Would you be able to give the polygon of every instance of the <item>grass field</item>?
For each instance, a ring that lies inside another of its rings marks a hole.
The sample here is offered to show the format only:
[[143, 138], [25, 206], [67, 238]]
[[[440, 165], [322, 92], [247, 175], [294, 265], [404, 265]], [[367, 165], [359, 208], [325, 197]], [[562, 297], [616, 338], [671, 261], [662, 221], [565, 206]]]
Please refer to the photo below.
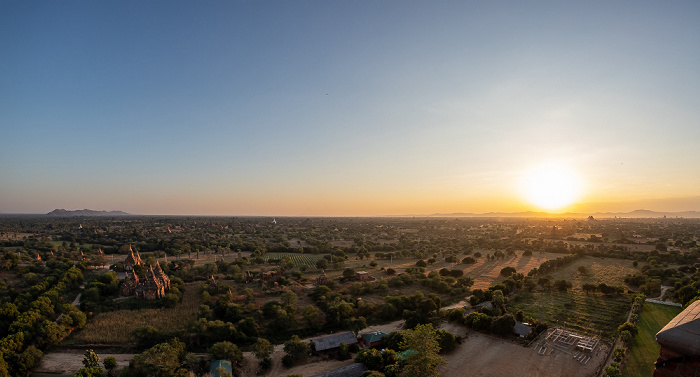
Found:
[[319, 259], [323, 258], [323, 255], [315, 254], [308, 254], [286, 253], [265, 253], [262, 257], [266, 262], [271, 259], [281, 259], [285, 257], [289, 257], [294, 263], [295, 267], [299, 267], [304, 265], [310, 268], [316, 268], [316, 263]]
[[632, 343], [629, 354], [622, 371], [622, 375], [626, 377], [646, 377], [653, 375], [654, 364], [659, 354], [660, 347], [655, 340], [655, 335], [678, 314], [680, 313], [682, 308], [671, 306], [646, 302], [643, 307], [641, 316], [638, 325], [639, 331]]
[[67, 341], [76, 344], [114, 344], [119, 345], [134, 344], [135, 340], [130, 334], [134, 329], [150, 325], [160, 330], [170, 331], [183, 330], [196, 321], [196, 316], [200, 301], [200, 294], [201, 282], [187, 283], [182, 302], [173, 308], [159, 309], [121, 310], [98, 314], [91, 318], [83, 329], [71, 336]]
[[[603, 258], [597, 257], [585, 256], [562, 268], [555, 271], [550, 274], [555, 280], [563, 279], [572, 282], [574, 288], [579, 288], [584, 284], [589, 283], [597, 285], [603, 283], [608, 285], [625, 286], [624, 281], [624, 277], [629, 274], [639, 273], [639, 269], [632, 266], [633, 261], [625, 259]], [[588, 271], [582, 275], [577, 271], [580, 266], [584, 266]]]
[[580, 291], [572, 290], [566, 292], [553, 291], [528, 293], [520, 293], [511, 297], [508, 304], [514, 312], [522, 310], [524, 314], [556, 326], [563, 327], [576, 332], [600, 337], [604, 339], [613, 339], [617, 328], [620, 324], [624, 323], [630, 306], [629, 298], [625, 296], [606, 297], [599, 294], [592, 294], [588, 295]]

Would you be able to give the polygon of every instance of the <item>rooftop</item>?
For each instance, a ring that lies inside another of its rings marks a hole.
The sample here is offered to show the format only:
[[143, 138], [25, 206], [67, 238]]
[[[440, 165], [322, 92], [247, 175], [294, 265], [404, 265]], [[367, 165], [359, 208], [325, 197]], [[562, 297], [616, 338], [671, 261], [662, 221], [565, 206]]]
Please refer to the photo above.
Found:
[[315, 345], [315, 351], [322, 351], [339, 347], [342, 342], [348, 345], [357, 343], [357, 339], [353, 332], [347, 331], [349, 332], [340, 333], [312, 339], [311, 340]]
[[700, 355], [700, 301], [695, 301], [673, 319], [656, 334], [656, 341], [662, 346], [684, 355]]

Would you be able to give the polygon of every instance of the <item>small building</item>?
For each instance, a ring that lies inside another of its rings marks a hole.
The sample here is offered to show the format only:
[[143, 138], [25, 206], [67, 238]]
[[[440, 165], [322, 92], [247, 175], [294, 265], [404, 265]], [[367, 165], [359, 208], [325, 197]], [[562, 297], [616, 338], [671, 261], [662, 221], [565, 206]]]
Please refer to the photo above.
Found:
[[383, 344], [383, 337], [388, 334], [382, 330], [377, 331], [365, 334], [361, 334], [360, 343], [366, 348], [376, 347]]
[[353, 332], [349, 331], [340, 333], [317, 338], [310, 339], [313, 344], [313, 348], [316, 352], [320, 352], [334, 349], [339, 347], [341, 343], [344, 343], [349, 346], [349, 345], [359, 343]]
[[311, 376], [314, 377], [360, 377], [368, 369], [364, 363], [353, 363], [331, 371], [322, 374]]
[[492, 311], [495, 307], [492, 302], [493, 301], [485, 301], [481, 303], [480, 303], [475, 306], [476, 310], [483, 309], [481, 308], [488, 310], [488, 311]]
[[514, 334], [518, 335], [521, 338], [525, 338], [529, 335], [532, 330], [532, 328], [529, 324], [518, 322], [516, 322], [516, 323], [513, 330]]
[[221, 371], [228, 373], [229, 375], [233, 375], [232, 364], [231, 360], [212, 360], [210, 366], [210, 375], [213, 377], [218, 377], [221, 375]]
[[654, 377], [670, 377], [693, 376], [700, 375], [700, 360], [697, 359], [697, 355], [700, 355], [700, 301], [695, 301], [673, 319], [656, 334], [656, 341], [661, 346], [659, 357], [655, 364]]

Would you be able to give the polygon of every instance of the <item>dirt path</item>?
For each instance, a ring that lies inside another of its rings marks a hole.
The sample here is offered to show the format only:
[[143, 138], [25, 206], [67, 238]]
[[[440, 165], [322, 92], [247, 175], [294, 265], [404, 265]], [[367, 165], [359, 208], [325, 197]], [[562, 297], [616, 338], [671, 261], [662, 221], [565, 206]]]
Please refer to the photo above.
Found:
[[[39, 366], [34, 369], [33, 372], [40, 373], [69, 374], [73, 374], [83, 367], [82, 362], [85, 351], [75, 351], [50, 352], [44, 355]], [[117, 368], [128, 366], [129, 362], [134, 356], [134, 354], [99, 354], [101, 366], [104, 358], [111, 356], [115, 357], [117, 364]]]

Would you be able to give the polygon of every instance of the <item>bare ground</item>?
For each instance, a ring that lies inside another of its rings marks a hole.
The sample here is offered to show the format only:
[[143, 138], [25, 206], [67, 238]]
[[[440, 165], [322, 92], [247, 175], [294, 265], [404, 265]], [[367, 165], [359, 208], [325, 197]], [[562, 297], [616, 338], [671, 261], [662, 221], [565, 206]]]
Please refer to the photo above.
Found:
[[[40, 373], [65, 374], [73, 374], [83, 367], [82, 362], [85, 351], [74, 350], [76, 351], [71, 351], [51, 352], [44, 355], [39, 366], [34, 369], [33, 372]], [[134, 357], [134, 354], [99, 354], [100, 358], [100, 365], [106, 357], [111, 356], [115, 357], [118, 369], [129, 365], [129, 361]]]
[[[550, 377], [583, 377], [594, 376], [597, 370], [604, 359], [605, 355], [595, 356], [585, 365], [574, 359], [572, 354], [568, 354], [558, 349], [548, 355], [539, 355], [532, 346], [526, 347], [506, 340], [475, 332], [469, 331], [466, 340], [452, 352], [444, 357], [448, 363], [439, 370], [441, 377], [460, 377], [465, 375], [465, 371], [469, 371], [468, 375], [472, 377], [509, 376]], [[466, 327], [459, 325], [446, 323], [441, 327], [457, 335], [465, 336]]]

